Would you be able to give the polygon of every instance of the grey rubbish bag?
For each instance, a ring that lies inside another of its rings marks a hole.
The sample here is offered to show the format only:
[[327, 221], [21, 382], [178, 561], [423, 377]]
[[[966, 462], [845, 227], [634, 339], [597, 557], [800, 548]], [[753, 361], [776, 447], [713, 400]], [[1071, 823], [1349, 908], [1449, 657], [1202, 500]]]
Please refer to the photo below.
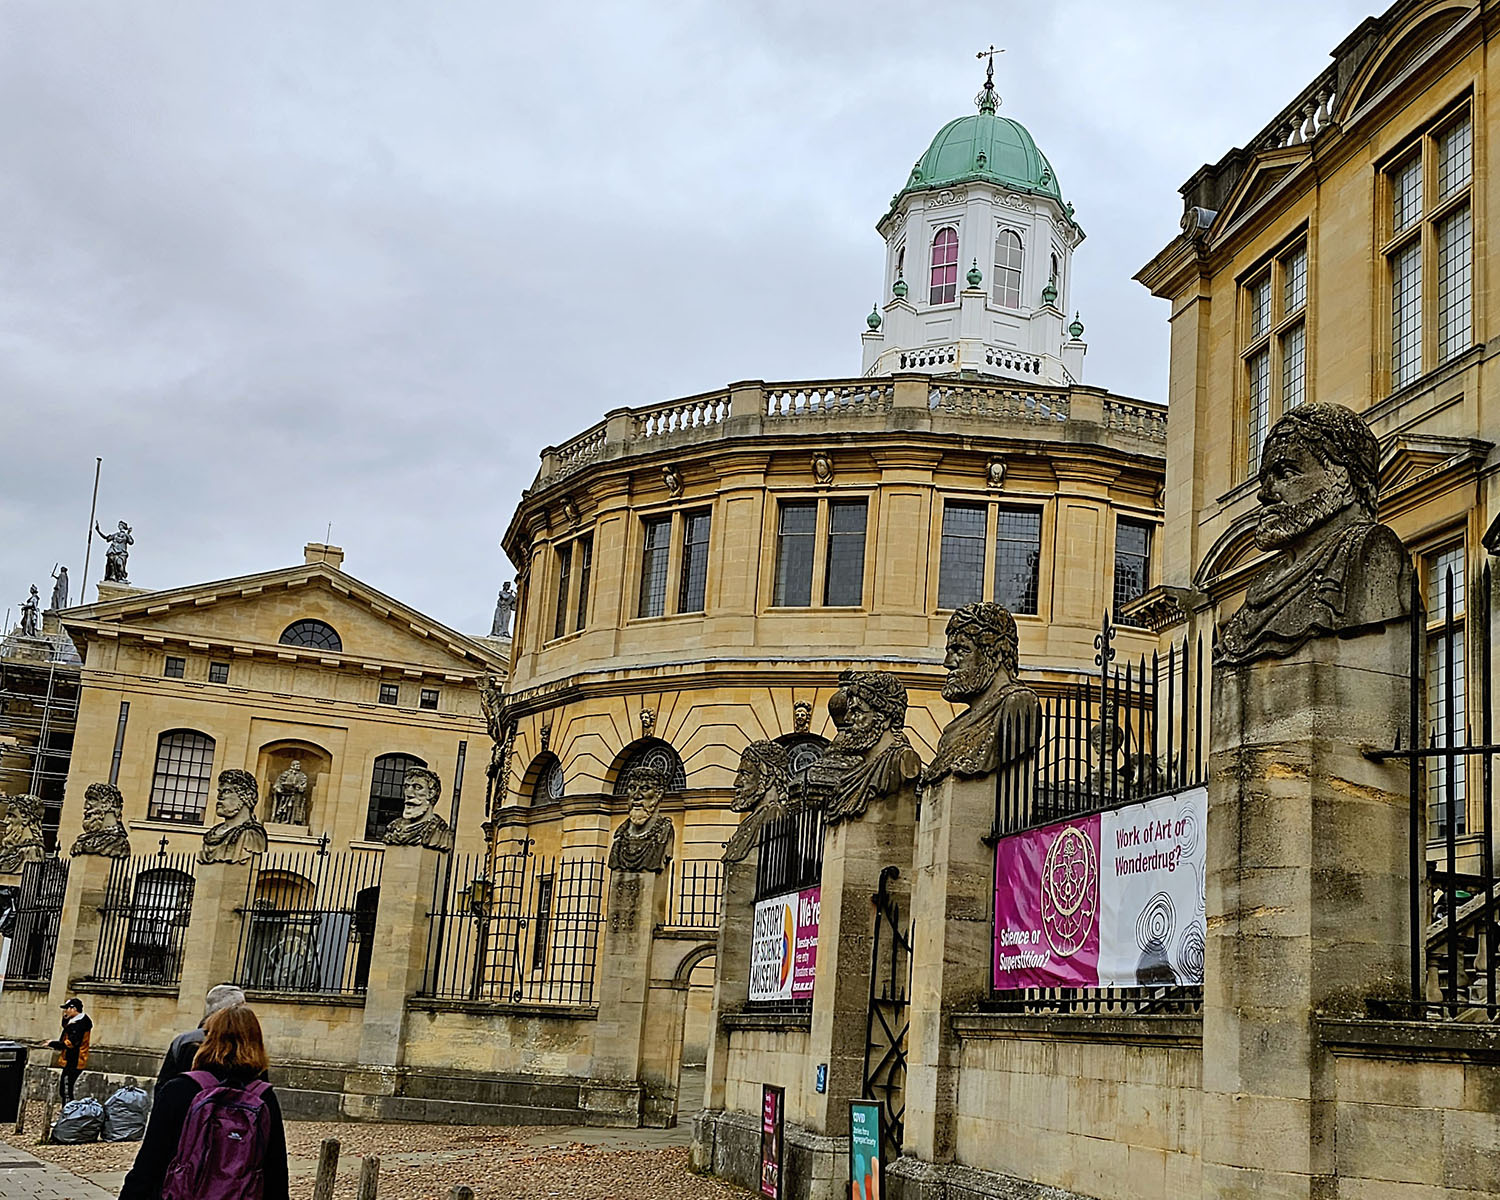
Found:
[[98, 1141], [104, 1118], [103, 1106], [94, 1098], [81, 1098], [66, 1102], [52, 1127], [50, 1141], [59, 1144], [80, 1144]]
[[106, 1142], [140, 1141], [143, 1137], [150, 1108], [150, 1101], [145, 1090], [129, 1082], [110, 1095], [104, 1102], [102, 1140]]

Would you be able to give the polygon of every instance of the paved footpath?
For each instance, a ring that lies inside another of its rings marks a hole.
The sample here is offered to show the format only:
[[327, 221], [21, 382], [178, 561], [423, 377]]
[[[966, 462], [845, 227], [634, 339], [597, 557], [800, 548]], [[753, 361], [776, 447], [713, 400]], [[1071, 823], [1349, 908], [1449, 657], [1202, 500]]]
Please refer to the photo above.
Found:
[[6, 1142], [0, 1140], [0, 1200], [114, 1200], [116, 1192], [109, 1191], [60, 1167], [46, 1163]]

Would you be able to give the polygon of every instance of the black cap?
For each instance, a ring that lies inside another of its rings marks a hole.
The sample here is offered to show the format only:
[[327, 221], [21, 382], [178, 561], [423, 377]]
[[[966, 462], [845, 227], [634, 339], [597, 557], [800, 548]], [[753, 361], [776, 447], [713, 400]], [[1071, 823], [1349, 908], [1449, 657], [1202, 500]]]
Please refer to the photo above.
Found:
[[61, 1007], [62, 1009], [75, 1008], [80, 1012], [84, 1012], [84, 1005], [81, 999], [75, 997], [67, 1000]]

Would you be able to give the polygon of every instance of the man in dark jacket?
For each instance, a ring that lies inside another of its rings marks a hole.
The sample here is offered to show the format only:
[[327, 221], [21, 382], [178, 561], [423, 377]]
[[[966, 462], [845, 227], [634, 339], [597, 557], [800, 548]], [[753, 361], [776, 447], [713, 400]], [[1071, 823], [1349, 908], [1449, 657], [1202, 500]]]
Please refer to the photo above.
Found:
[[62, 1025], [59, 1039], [50, 1042], [49, 1046], [58, 1052], [57, 1065], [62, 1068], [60, 1087], [61, 1098], [65, 1103], [73, 1099], [76, 1081], [87, 1061], [89, 1052], [92, 1021], [85, 1013], [83, 1001], [71, 997], [62, 1007]]
[[[192, 1069], [193, 1060], [205, 1036], [202, 1021], [197, 1027], [179, 1034], [173, 1039], [165, 1056], [158, 1078], [158, 1086], [179, 1075], [184, 1074]], [[203, 1020], [223, 1009], [246, 1002], [245, 994], [240, 987], [230, 984], [221, 984], [214, 987], [207, 993]]]

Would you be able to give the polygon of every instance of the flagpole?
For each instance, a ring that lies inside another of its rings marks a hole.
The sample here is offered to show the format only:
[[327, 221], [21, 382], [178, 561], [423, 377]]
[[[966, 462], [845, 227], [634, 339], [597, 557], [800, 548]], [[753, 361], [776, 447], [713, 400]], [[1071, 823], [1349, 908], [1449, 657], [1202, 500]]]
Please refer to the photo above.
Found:
[[87, 603], [86, 593], [92, 548], [92, 540], [96, 529], [97, 500], [102, 462], [102, 457], [96, 455], [96, 471], [93, 489], [93, 496], [87, 534], [87, 544], [83, 575], [79, 595], [79, 603]]

